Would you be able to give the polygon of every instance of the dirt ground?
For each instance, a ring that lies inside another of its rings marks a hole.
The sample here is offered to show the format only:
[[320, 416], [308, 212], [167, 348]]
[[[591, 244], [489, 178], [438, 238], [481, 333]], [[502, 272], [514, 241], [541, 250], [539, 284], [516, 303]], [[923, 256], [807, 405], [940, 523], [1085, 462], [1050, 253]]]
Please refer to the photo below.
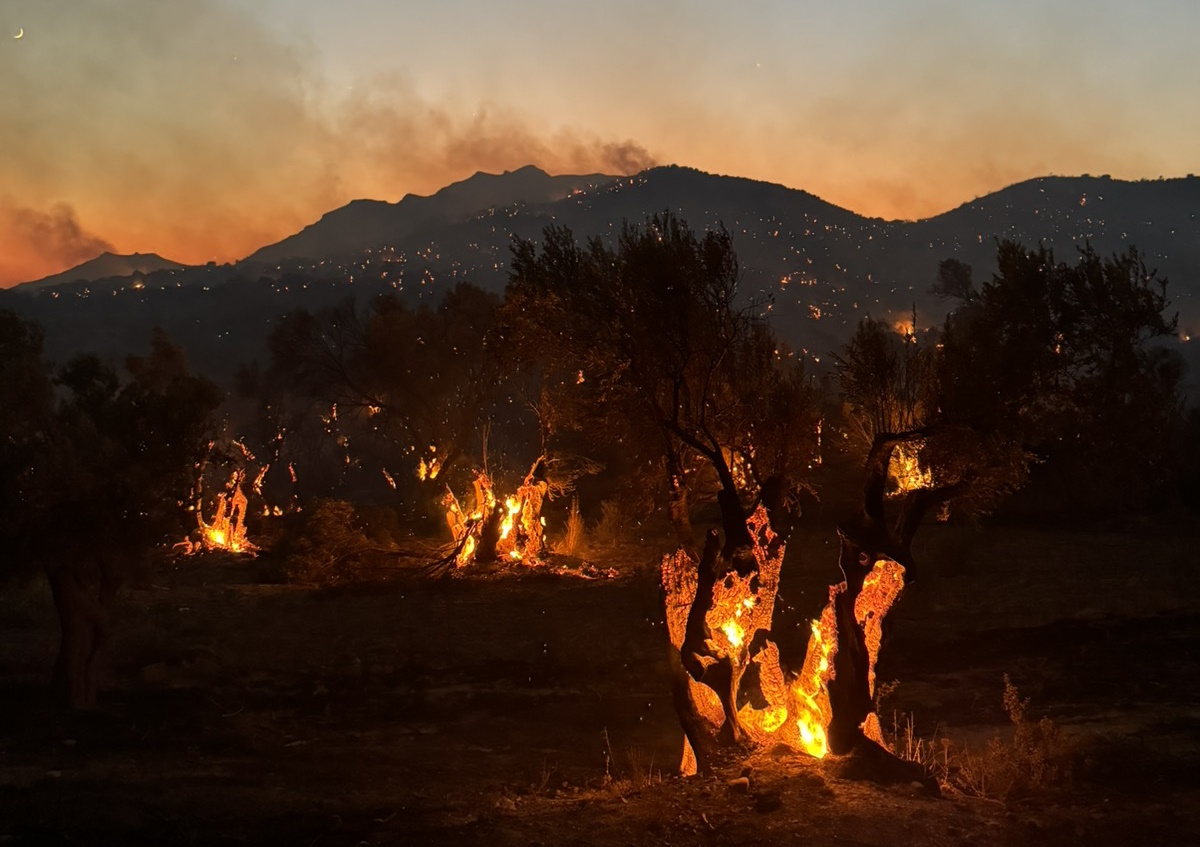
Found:
[[[712, 778], [673, 777], [683, 739], [669, 699], [665, 634], [653, 544], [594, 553], [596, 563], [620, 570], [615, 580], [537, 573], [430, 580], [416, 576], [408, 559], [360, 584], [325, 590], [279, 584], [277, 562], [210, 556], [177, 559], [157, 570], [149, 584], [124, 591], [115, 610], [108, 682], [96, 711], [79, 715], [52, 708], [45, 687], [57, 637], [48, 591], [38, 586], [5, 594], [0, 609], [0, 844], [154, 844], [421, 845], [829, 844], [854, 845], [1200, 844], [1200, 602], [1191, 537], [932, 527], [918, 537], [922, 576], [895, 608], [878, 678], [899, 681], [882, 708], [883, 724], [908, 722], [925, 739], [980, 743], [1012, 729], [1000, 703], [1006, 673], [1030, 701], [1030, 714], [1051, 719], [1081, 752], [1073, 777], [1005, 800], [983, 798], [949, 785], [937, 797], [915, 785], [883, 786], [845, 779], [836, 761], [767, 752]], [[782, 623], [804, 634], [834, 574], [833, 533], [808, 530], [792, 542], [781, 588]]]

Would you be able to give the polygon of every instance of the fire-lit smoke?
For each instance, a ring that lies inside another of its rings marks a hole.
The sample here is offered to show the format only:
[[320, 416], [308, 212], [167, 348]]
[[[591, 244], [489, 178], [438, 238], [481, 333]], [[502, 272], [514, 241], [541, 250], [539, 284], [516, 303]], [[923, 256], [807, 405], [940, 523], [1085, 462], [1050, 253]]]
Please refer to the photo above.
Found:
[[21, 22], [24, 37], [0, 42], [0, 150], [0, 257], [0, 287], [61, 271], [102, 251], [153, 252], [187, 263], [236, 260], [315, 221], [322, 213], [360, 196], [398, 201], [405, 193], [428, 193], [480, 170], [501, 171], [534, 163], [551, 172], [633, 172], [654, 162], [637, 143], [545, 123], [510, 108], [469, 100], [430, 99], [403, 76], [378, 77], [336, 93], [317, 70], [316, 48], [271, 32], [246, 6], [222, 0], [14, 0], [4, 9], [4, 18]]
[[0, 198], [0, 286], [6, 281], [44, 276], [91, 259], [113, 247], [109, 242], [83, 228], [74, 209], [65, 203], [58, 203], [45, 210], [25, 208]]
[[[324, 4], [260, 0], [5, 0], [0, 23], [23, 37], [0, 37], [0, 186], [13, 207], [50, 216], [61, 202], [74, 207], [79, 227], [123, 252], [157, 252], [184, 263], [235, 259], [288, 235], [356, 196], [398, 201], [406, 193], [426, 194], [480, 170], [495, 172], [534, 163], [549, 171], [628, 173], [664, 161], [789, 185], [867, 215], [914, 218], [936, 214], [1014, 181], [1049, 174], [1106, 173], [1125, 178], [1181, 175], [1191, 169], [1200, 123], [1192, 104], [1200, 60], [1190, 39], [1198, 19], [1193, 4], [1171, 3], [1170, 14], [1149, 14], [1132, 4], [1094, 4], [1083, 17], [1068, 5], [1020, 3], [1016, 9], [925, 0], [902, 4], [766, 4], [754, 14], [731, 17], [722, 4], [554, 3], [473, 4], [468, 15], [448, 4]], [[70, 249], [30, 248], [12, 228], [0, 228], [0, 286], [64, 268], [78, 258]], [[335, 30], [355, 41], [340, 53], [327, 46]], [[329, 16], [300, 36], [312, 15]]]

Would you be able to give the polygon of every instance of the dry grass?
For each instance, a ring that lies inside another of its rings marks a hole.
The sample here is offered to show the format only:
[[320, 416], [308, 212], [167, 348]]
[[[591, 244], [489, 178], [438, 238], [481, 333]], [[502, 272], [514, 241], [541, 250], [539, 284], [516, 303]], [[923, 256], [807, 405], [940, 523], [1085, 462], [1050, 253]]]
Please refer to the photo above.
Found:
[[626, 537], [626, 518], [619, 503], [614, 500], [606, 500], [601, 503], [601, 517], [591, 532], [595, 545], [612, 548]]
[[1069, 788], [1080, 756], [1080, 747], [1046, 716], [1034, 721], [1028, 715], [1029, 698], [1021, 698], [1019, 690], [1005, 674], [1002, 704], [1012, 726], [1010, 732], [998, 733], [981, 746], [938, 736], [937, 730], [930, 738], [919, 737], [915, 731], [913, 714], [893, 713], [890, 743], [895, 756], [919, 764], [945, 788], [983, 799], [1004, 800], [1020, 796]]
[[564, 537], [555, 547], [555, 552], [561, 555], [572, 556], [578, 556], [582, 550], [585, 542], [585, 525], [579, 507], [578, 497], [573, 497], [567, 517]]

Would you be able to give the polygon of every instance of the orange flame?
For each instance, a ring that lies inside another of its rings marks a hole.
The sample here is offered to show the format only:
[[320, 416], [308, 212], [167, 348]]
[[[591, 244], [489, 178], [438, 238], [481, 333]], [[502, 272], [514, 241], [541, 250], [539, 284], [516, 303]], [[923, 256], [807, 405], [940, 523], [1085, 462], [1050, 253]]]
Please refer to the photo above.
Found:
[[[804, 660], [798, 673], [784, 669], [777, 645], [767, 638], [752, 656], [747, 653], [760, 631], [770, 632], [779, 573], [784, 553], [783, 544], [771, 550], [772, 533], [764, 509], [760, 506], [748, 521], [757, 569], [744, 578], [733, 571], [716, 581], [705, 618], [707, 658], [701, 661], [715, 661], [717, 657], [729, 660], [738, 678], [752, 662], [758, 665], [758, 694], [739, 708], [736, 718], [747, 736], [758, 745], [782, 744], [820, 759], [828, 753], [827, 732], [832, 715], [828, 691], [838, 639], [833, 599], [846, 588], [844, 583], [830, 588], [830, 598], [818, 619], [811, 622], [811, 632]], [[855, 616], [864, 630], [869, 659], [869, 684], [874, 694], [874, 668], [882, 636], [882, 620], [904, 586], [904, 568], [890, 559], [880, 559], [867, 577], [855, 604]], [[669, 638], [676, 649], [682, 649], [689, 614], [697, 589], [697, 563], [682, 549], [663, 559], [662, 575], [666, 598], [666, 619]], [[689, 694], [698, 712], [714, 732], [724, 724], [725, 716], [718, 696], [707, 686], [689, 677]], [[681, 773], [695, 773], [695, 755], [685, 738]], [[863, 727], [868, 736], [879, 741], [878, 720], [871, 714]]]
[[[237, 553], [252, 553], [258, 549], [246, 538], [247, 530], [244, 522], [247, 511], [248, 501], [242, 490], [244, 471], [238, 469], [232, 476], [225, 492], [218, 494], [215, 513], [212, 522], [205, 522], [200, 510], [196, 512], [201, 534], [200, 548], [207, 551], [220, 550]], [[257, 485], [261, 479], [261, 474], [256, 480]]]
[[917, 443], [902, 443], [897, 446], [892, 454], [889, 470], [889, 477], [897, 484], [892, 496], [898, 496], [912, 491], [931, 487], [933, 482], [931, 471], [922, 467], [919, 461], [919, 452], [921, 445]]
[[[550, 489], [545, 480], [535, 479], [536, 462], [515, 495], [506, 497], [500, 509], [499, 539], [496, 545], [496, 553], [500, 558], [535, 565], [544, 548], [545, 521], [541, 516], [542, 504]], [[452, 491], [448, 490], [443, 500], [448, 525], [459, 548], [456, 560], [459, 567], [469, 564], [474, 560], [484, 523], [496, 511], [499, 501], [494, 492], [491, 480], [485, 473], [479, 472], [474, 480], [475, 509], [470, 515], [465, 514]]]

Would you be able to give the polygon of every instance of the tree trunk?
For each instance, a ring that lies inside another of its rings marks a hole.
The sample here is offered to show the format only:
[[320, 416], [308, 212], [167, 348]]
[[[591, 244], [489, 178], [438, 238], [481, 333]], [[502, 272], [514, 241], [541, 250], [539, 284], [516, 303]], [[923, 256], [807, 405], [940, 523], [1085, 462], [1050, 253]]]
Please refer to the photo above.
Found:
[[711, 460], [717, 472], [721, 485], [717, 495], [725, 538], [722, 554], [728, 559], [733, 559], [737, 551], [751, 547], [753, 542], [746, 524], [746, 513], [742, 505], [732, 473], [722, 455], [718, 453], [715, 459]]
[[[675, 678], [673, 689], [675, 709], [696, 757], [699, 770], [707, 770], [718, 749], [740, 743], [744, 737], [736, 709], [736, 692], [741, 673], [726, 656], [713, 656], [707, 645], [710, 635], [705, 621], [722, 562], [719, 550], [721, 544], [714, 529], [707, 534], [703, 556], [698, 564], [696, 595], [689, 611], [683, 643], [680, 649], [678, 667], [673, 663]], [[717, 736], [709, 732], [697, 712], [689, 694], [689, 678], [713, 690], [720, 701], [725, 717]]]
[[783, 541], [787, 540], [798, 519], [799, 511], [792, 494], [793, 486], [791, 481], [786, 475], [776, 474], [769, 477], [760, 485], [759, 500], [767, 510], [771, 527]]
[[688, 482], [682, 468], [674, 458], [668, 460], [669, 484], [668, 516], [679, 543], [679, 547], [699, 557], [699, 549], [696, 543], [695, 534], [690, 515], [690, 503]]
[[858, 542], [842, 534], [839, 561], [845, 580], [833, 598], [836, 627], [836, 650], [833, 661], [834, 673], [828, 682], [831, 716], [827, 734], [830, 752], [836, 755], [846, 755], [867, 740], [863, 733], [862, 724], [875, 708], [869, 682], [869, 656], [864, 632], [857, 619], [855, 608], [865, 577], [872, 569], [876, 557]]
[[76, 570], [63, 566], [47, 572], [55, 605], [59, 615], [61, 631], [60, 649], [55, 664], [52, 683], [61, 696], [74, 709], [88, 709], [95, 705], [98, 687], [102, 653], [107, 641], [106, 617], [100, 600], [89, 593], [86, 582]]
[[500, 503], [496, 503], [491, 510], [484, 515], [482, 525], [480, 529], [477, 546], [473, 555], [473, 561], [480, 563], [488, 563], [496, 561], [498, 556], [497, 548], [501, 535], [501, 526], [504, 514], [504, 506]]

